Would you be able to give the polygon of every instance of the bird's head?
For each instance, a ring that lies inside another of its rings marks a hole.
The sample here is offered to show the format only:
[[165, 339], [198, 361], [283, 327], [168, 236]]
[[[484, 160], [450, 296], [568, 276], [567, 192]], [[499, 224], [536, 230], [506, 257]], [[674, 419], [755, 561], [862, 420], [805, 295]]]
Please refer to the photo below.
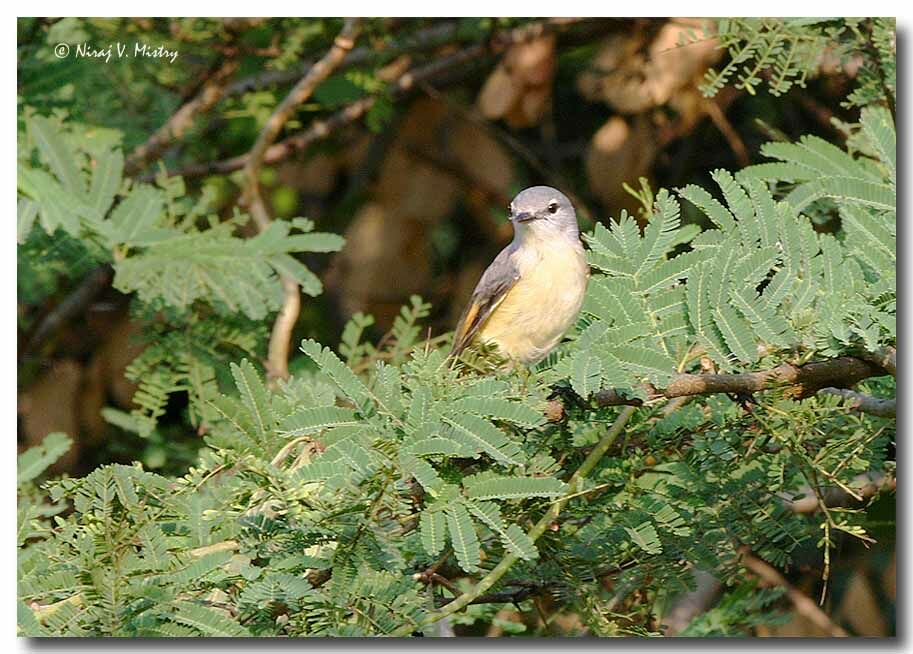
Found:
[[515, 240], [521, 242], [530, 238], [537, 239], [548, 239], [561, 237], [579, 239], [579, 230], [575, 210], [569, 199], [558, 190], [547, 186], [534, 186], [521, 191], [513, 200], [509, 207], [509, 217], [514, 226]]

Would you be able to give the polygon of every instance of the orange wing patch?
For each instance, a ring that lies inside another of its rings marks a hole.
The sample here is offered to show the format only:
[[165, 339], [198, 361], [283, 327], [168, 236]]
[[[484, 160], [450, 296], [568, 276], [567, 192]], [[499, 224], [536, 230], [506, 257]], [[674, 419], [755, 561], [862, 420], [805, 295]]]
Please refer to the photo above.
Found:
[[458, 356], [471, 342], [481, 327], [497, 308], [521, 277], [512, 258], [513, 246], [508, 246], [500, 253], [482, 275], [458, 323], [450, 356]]
[[450, 356], [458, 356], [472, 341], [481, 328], [507, 296], [518, 279], [514, 279], [510, 285], [502, 289], [500, 293], [494, 296], [480, 297], [473, 296], [463, 315], [455, 332], [454, 343]]
[[458, 344], [465, 340], [467, 332], [474, 322], [479, 312], [480, 305], [470, 299], [470, 303], [465, 312], [455, 332], [454, 339], [454, 345]]

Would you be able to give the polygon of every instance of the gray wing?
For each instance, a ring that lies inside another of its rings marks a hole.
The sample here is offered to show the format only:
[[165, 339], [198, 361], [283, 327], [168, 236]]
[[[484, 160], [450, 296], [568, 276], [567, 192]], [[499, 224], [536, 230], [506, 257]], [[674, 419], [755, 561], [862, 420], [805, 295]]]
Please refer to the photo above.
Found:
[[513, 259], [514, 246], [511, 244], [502, 250], [483, 274], [459, 320], [454, 336], [453, 347], [449, 356], [458, 356], [469, 344], [509, 291], [521, 277]]

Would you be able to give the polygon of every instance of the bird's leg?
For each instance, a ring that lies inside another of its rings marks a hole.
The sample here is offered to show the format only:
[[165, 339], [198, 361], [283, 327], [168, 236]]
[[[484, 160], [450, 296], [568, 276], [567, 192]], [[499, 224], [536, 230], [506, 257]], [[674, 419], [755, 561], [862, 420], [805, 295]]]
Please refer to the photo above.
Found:
[[532, 372], [530, 368], [518, 361], [514, 360], [513, 365], [514, 369], [518, 372], [521, 378], [521, 387], [524, 394], [528, 393], [528, 385], [529, 381], [532, 376]]

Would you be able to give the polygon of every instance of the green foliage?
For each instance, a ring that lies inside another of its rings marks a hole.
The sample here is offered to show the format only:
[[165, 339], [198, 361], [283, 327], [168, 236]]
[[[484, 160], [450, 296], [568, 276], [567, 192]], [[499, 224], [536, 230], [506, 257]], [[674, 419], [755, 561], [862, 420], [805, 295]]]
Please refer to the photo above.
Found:
[[19, 456], [17, 462], [17, 483], [20, 487], [24, 484], [31, 482], [40, 475], [53, 463], [69, 450], [72, 441], [66, 434], [56, 432], [47, 435], [41, 444], [28, 450]]
[[[454, 462], [467, 457], [477, 466], [509, 446], [519, 457], [523, 446], [484, 416], [497, 416], [502, 425], [539, 423], [538, 413], [516, 408], [529, 407], [504, 380], [497, 402], [479, 395], [492, 386], [488, 379], [459, 384], [453, 371], [445, 374], [460, 393], [442, 395], [447, 383], [425, 397], [419, 410], [409, 399], [418, 377], [432, 376], [443, 363], [439, 355], [407, 364], [414, 373], [388, 375], [382, 366], [367, 382], [356, 379], [332, 352], [306, 341], [302, 350], [316, 361], [339, 395], [356, 405], [351, 409], [335, 406], [333, 394], [305, 401], [290, 382], [280, 393], [269, 392], [249, 361], [231, 368], [238, 395], [211, 399], [217, 417], [207, 440], [213, 450], [184, 478], [175, 482], [129, 466], [106, 466], [81, 479], [59, 481], [50, 486], [51, 498], [72, 500], [75, 511], [59, 524], [60, 535], [37, 545], [20, 570], [20, 596], [24, 602], [64, 600], [75, 593], [83, 598], [60, 633], [133, 635], [277, 635], [291, 628], [263, 618], [278, 605], [304, 612], [293, 626], [302, 633], [347, 635], [391, 630], [416, 617], [421, 601], [416, 584], [404, 575], [406, 558], [440, 553], [447, 536], [462, 567], [477, 569], [483, 536], [528, 559], [538, 554], [523, 529], [505, 519], [500, 505], [560, 495], [562, 482], [543, 475], [541, 462], [520, 471], [506, 463], [505, 473], [462, 476]], [[424, 484], [430, 500], [419, 529], [397, 521], [408, 514], [414, 492]], [[501, 449], [446, 424], [451, 419], [486, 434], [501, 433]], [[333, 568], [332, 582], [312, 588], [313, 572]], [[392, 405], [383, 383], [396, 385], [403, 401]], [[219, 470], [235, 469], [234, 482], [217, 484]], [[31, 471], [39, 454], [30, 454], [21, 465]], [[315, 429], [321, 433], [321, 449], [310, 436]], [[397, 544], [405, 537], [411, 543], [404, 550]], [[39, 609], [38, 621], [50, 622]], [[52, 565], [53, 580], [44, 584]]]
[[[780, 390], [754, 395], [751, 402], [719, 395], [667, 403], [657, 395], [678, 373], [745, 372], [879, 349], [896, 343], [896, 131], [888, 110], [867, 106], [846, 151], [813, 137], [764, 146], [770, 163], [711, 174], [717, 187], [635, 192], [644, 207], [639, 221], [625, 213], [585, 235], [593, 272], [578, 326], [554, 355], [530, 372], [510, 372], [484, 346], [455, 362], [445, 356], [446, 337], [422, 340], [431, 306], [414, 296], [377, 344], [364, 341], [374, 318], [357, 313], [344, 328], [337, 350], [306, 338], [289, 380], [268, 385], [256, 364], [280, 296], [279, 275], [291, 275], [312, 296], [322, 288], [297, 255], [338, 250], [343, 241], [303, 219], [279, 220], [258, 236], [245, 237], [246, 215], [217, 214], [207, 194], [192, 198], [179, 178], [146, 183], [124, 176], [121, 144], [147, 132], [102, 130], [81, 125], [97, 113], [80, 99], [69, 119], [52, 110], [65, 100], [59, 89], [27, 92], [37, 111], [22, 109], [17, 208], [20, 268], [43, 274], [21, 282], [28, 298], [49, 295], [98, 264], [113, 265], [115, 286], [133, 297], [133, 312], [146, 323], [145, 348], [126, 373], [138, 385], [133, 412], [105, 411], [108, 421], [157, 443], [167, 440], [158, 423], [175, 393], [188, 396], [186, 423], [202, 444], [191, 468], [179, 476], [161, 476], [134, 465], [104, 465], [79, 478], [48, 479], [48, 469], [69, 447], [69, 438], [57, 433], [19, 456], [17, 625], [20, 635], [166, 637], [431, 635], [441, 606], [495, 570], [507, 572], [484, 592], [516, 597], [521, 611], [536, 616], [546, 593], [555, 612], [576, 614], [590, 635], [657, 635], [656, 610], [694, 587], [693, 569], [710, 571], [728, 589], [715, 605], [691, 622], [684, 635], [744, 635], [758, 625], [776, 622], [778, 591], [755, 587], [739, 563], [743, 547], [781, 569], [818, 546], [826, 579], [832, 550], [844, 539], [872, 542], [864, 504], [828, 508], [824, 495], [837, 488], [859, 501], [872, 474], [893, 474], [894, 422], [850, 410], [837, 398], [821, 395], [800, 399]], [[810, 75], [817, 34], [837, 41], [843, 53], [857, 53], [866, 22], [738, 19], [719, 26], [725, 47], [743, 49], [710, 83], [712, 90], [736, 76], [745, 89], [755, 89], [769, 69], [775, 94]], [[333, 37], [336, 22], [284, 22], [270, 73], [283, 72]], [[319, 91], [319, 107], [387, 91], [361, 70], [335, 76]], [[509, 633], [551, 633], [494, 617], [502, 602], [469, 606], [449, 618], [461, 630], [494, 624]], [[45, 36], [68, 43], [112, 33], [119, 20], [61, 20]], [[608, 389], [644, 400], [617, 440], [606, 439], [620, 410], [591, 403], [593, 394]], [[870, 37], [892, 91], [893, 51], [886, 21], [873, 21]], [[200, 47], [227, 29], [222, 23], [199, 18], [173, 37]], [[250, 93], [228, 108], [261, 123], [276, 99]], [[896, 388], [891, 378], [865, 381], [860, 391], [889, 396]], [[870, 103], [872, 70], [867, 67], [851, 103]], [[493, 21], [462, 21], [461, 39], [486, 34]], [[819, 511], [811, 517], [794, 512], [789, 504], [811, 494]], [[702, 225], [682, 224], [682, 199], [695, 207]], [[51, 63], [40, 57], [26, 65], [35, 84]]]
[[[754, 165], [740, 172], [736, 178], [722, 169], [712, 173], [726, 204], [694, 184], [679, 190], [679, 195], [697, 207], [714, 227], [691, 239], [681, 238], [680, 203], [665, 190], [657, 193], [654, 214], [641, 235], [633, 218], [624, 213], [610, 229], [599, 225], [586, 239], [590, 246], [590, 263], [601, 272], [591, 279], [580, 330], [572, 353], [555, 366], [556, 375], [569, 378], [573, 389], [584, 397], [604, 387], [621, 389], [632, 395], [641, 394], [643, 382], [662, 387], [676, 371], [685, 368], [696, 352], [703, 352], [723, 371], [753, 368], [765, 357], [799, 349], [834, 354], [859, 346], [874, 351], [879, 343], [892, 343], [896, 337], [895, 134], [887, 111], [870, 109], [863, 114], [863, 127], [880, 159], [854, 158], [822, 140], [807, 136], [798, 144], [769, 143], [762, 151], [783, 163]], [[845, 231], [839, 237], [815, 232], [809, 219], [800, 213], [810, 203], [825, 196], [834, 204]], [[766, 183], [789, 182], [791, 190], [782, 201], [776, 201]]]
[[40, 444], [27, 450], [19, 455], [17, 461], [17, 546], [21, 547], [32, 539], [45, 537], [49, 534], [51, 518], [66, 509], [66, 504], [49, 502], [36, 484], [36, 480], [46, 472], [49, 467], [68, 451], [73, 442], [67, 435], [56, 432], [47, 435]]
[[[724, 397], [670, 411], [645, 406], [628, 426], [623, 449], [612, 449], [570, 497], [554, 530], [549, 530], [535, 543], [529, 526], [566, 493], [568, 479], [584, 458], [580, 447], [601, 438], [617, 410], [572, 407], [562, 424], [542, 418], [552, 382], [566, 378], [584, 398], [603, 387], [643, 395], [645, 382], [661, 388], [677, 371], [692, 371], [700, 351], [722, 370], [750, 370], [790, 356], [831, 355], [894, 342], [894, 210], [843, 193], [825, 198], [835, 207], [846, 229], [835, 236], [817, 232], [793, 204], [795, 190], [821, 177], [821, 170], [800, 175], [815, 160], [893, 190], [893, 129], [882, 114], [865, 114], [864, 128], [878, 159], [845, 156], [826, 149], [809, 162], [805, 143], [773, 150], [796, 175], [773, 178], [774, 168], [713, 173], [724, 201], [693, 185], [678, 192], [701, 210], [713, 227], [697, 235], [681, 226], [679, 201], [664, 189], [655, 195], [655, 211], [642, 233], [632, 218], [596, 228], [587, 238], [594, 268], [579, 328], [552, 365], [522, 376], [502, 371], [481, 377], [446, 359], [441, 349], [419, 341], [419, 320], [429, 312], [417, 297], [405, 308], [381, 348], [360, 342], [369, 318], [357, 316], [343, 332], [344, 361], [329, 348], [305, 339], [300, 350], [314, 365], [270, 391], [249, 360], [230, 367], [232, 394], [221, 394], [214, 350], [228, 345], [249, 353], [255, 340], [241, 332], [231, 338], [205, 320], [188, 324], [190, 332], [162, 332], [161, 347], [147, 349], [130, 373], [142, 381], [140, 398], [154, 398], [156, 371], [168, 367], [182, 382], [163, 382], [156, 404], [152, 399], [139, 411], [150, 429], [163, 398], [180, 388], [194, 397], [196, 420], [206, 420], [205, 448], [187, 475], [169, 479], [129, 466], [103, 466], [83, 478], [49, 482], [50, 504], [31, 482], [64, 446], [61, 436], [25, 456], [20, 464], [31, 499], [20, 509], [20, 619], [21, 632], [55, 634], [158, 636], [201, 635], [369, 635], [419, 629], [431, 610], [419, 576], [438, 560], [451, 576], [482, 574], [505, 555], [517, 558], [502, 586], [543, 579], [558, 605], [577, 612], [594, 633], [651, 633], [631, 626], [644, 607], [632, 606], [633, 613], [617, 614], [599, 579], [613, 575], [615, 594], [646, 588], [670, 598], [691, 588], [690, 566], [712, 571], [735, 589], [687, 633], [733, 635], [772, 618], [766, 608], [775, 594], [745, 589], [736, 548], [745, 545], [776, 567], [788, 565], [798, 547], [818, 541], [827, 554], [839, 533], [867, 540], [862, 510], [827, 511], [822, 522], [808, 522], [783, 501], [820, 490], [822, 481], [857, 494], [866, 481], [860, 475], [890, 467], [886, 452], [894, 431], [864, 414], [848, 414], [833, 397], [799, 401], [772, 392], [747, 411]], [[166, 355], [180, 351], [180, 337], [195, 348], [211, 348], [189, 359]], [[65, 502], [74, 509], [47, 522]], [[209, 361], [205, 370], [193, 370], [193, 360]]]
[[[280, 274], [293, 278], [307, 295], [315, 296], [323, 292], [319, 279], [294, 256], [306, 252], [333, 252], [343, 246], [341, 236], [313, 231], [314, 222], [301, 218], [271, 223], [267, 229], [249, 239], [235, 232], [249, 220], [238, 212], [226, 222], [211, 214], [207, 195], [191, 203], [181, 179], [160, 177], [155, 185], [123, 179], [124, 155], [112, 143], [90, 138], [77, 127], [29, 112], [25, 113], [29, 147], [22, 148], [18, 173], [20, 238], [39, 227], [46, 235], [80, 242], [96, 262], [113, 264], [115, 288], [135, 297], [134, 312], [149, 315], [146, 339], [150, 343], [129, 368], [126, 376], [139, 384], [131, 421], [118, 424], [148, 438], [173, 393], [188, 393], [191, 423], [196, 426], [211, 413], [205, 401], [218, 390], [216, 369], [243, 353], [253, 357], [261, 351], [266, 333], [261, 321], [281, 306]], [[164, 310], [168, 318], [164, 322], [152, 316]]]
[[769, 605], [783, 595], [784, 588], [758, 589], [755, 583], [745, 583], [724, 594], [716, 606], [694, 619], [679, 635], [686, 637], [725, 637], [742, 636], [754, 626], [780, 624], [787, 622], [789, 616], [777, 611], [770, 611]]
[[857, 74], [857, 87], [846, 100], [846, 106], [862, 107], [878, 102], [888, 101], [891, 107], [896, 100], [896, 26], [893, 18], [726, 18], [716, 20], [716, 34], [721, 46], [728, 50], [729, 60], [721, 70], [708, 70], [702, 90], [706, 96], [713, 96], [729, 82], [753, 95], [765, 80], [769, 91], [774, 96], [785, 94], [795, 85], [804, 87], [808, 78], [816, 73], [827, 60], [838, 66], [852, 65], [853, 58], [861, 59], [862, 65]]

